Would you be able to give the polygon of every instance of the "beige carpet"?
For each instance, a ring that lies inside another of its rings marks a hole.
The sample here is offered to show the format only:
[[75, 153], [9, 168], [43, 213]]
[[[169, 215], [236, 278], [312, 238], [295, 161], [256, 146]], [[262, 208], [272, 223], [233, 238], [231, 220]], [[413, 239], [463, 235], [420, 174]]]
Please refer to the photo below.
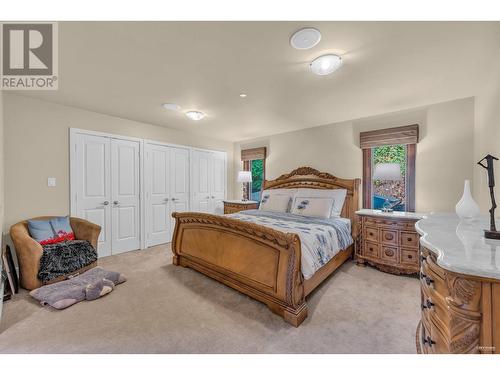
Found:
[[357, 267], [353, 262], [346, 263], [308, 298], [309, 316], [299, 328], [294, 328], [269, 311], [266, 306], [192, 270], [171, 265], [170, 250], [166, 245], [104, 258], [98, 263], [108, 269], [123, 272], [128, 278], [127, 283], [117, 286], [112, 293], [96, 301], [79, 303], [66, 310], [58, 311], [41, 306], [24, 291], [4, 304], [4, 311], [0, 328], [0, 353], [415, 353], [415, 331], [419, 318], [419, 288], [417, 279], [386, 274], [370, 268]]

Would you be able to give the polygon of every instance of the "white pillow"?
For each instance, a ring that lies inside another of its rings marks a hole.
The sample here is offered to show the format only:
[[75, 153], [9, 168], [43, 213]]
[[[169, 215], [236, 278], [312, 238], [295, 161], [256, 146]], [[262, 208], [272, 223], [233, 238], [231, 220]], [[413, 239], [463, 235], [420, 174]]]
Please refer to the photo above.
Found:
[[296, 197], [314, 197], [331, 198], [334, 200], [330, 217], [340, 217], [341, 212], [343, 207], [347, 192], [347, 189], [317, 189], [299, 188]]
[[263, 194], [259, 208], [259, 209], [264, 211], [281, 212], [283, 213], [288, 212], [291, 200], [291, 196], [287, 195], [273, 194], [269, 194], [265, 195]]
[[298, 189], [294, 188], [296, 189], [268, 189], [263, 191], [261, 197], [261, 203], [259, 207], [259, 209], [264, 209], [265, 205], [265, 200], [269, 200], [271, 196], [285, 196], [289, 198], [288, 203], [289, 201], [289, 204], [285, 212], [289, 212], [290, 208], [290, 204], [298, 190]]
[[297, 193], [299, 189], [295, 188], [291, 188], [293, 189], [269, 189], [263, 190], [262, 195], [267, 194], [265, 193], [272, 195], [286, 195], [293, 196]]
[[292, 208], [292, 213], [297, 215], [315, 217], [326, 218], [330, 218], [334, 202], [334, 198], [310, 197], [302, 197], [296, 196], [293, 203]]

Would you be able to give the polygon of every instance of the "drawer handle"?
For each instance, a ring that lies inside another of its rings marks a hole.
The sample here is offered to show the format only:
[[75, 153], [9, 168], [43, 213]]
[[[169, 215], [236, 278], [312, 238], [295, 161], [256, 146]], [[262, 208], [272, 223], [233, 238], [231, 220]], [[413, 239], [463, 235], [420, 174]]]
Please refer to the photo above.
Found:
[[388, 233], [385, 234], [385, 239], [388, 240], [392, 240], [394, 237], [392, 234]]
[[435, 283], [433, 282], [435, 281], [428, 276], [422, 272], [421, 273], [421, 279], [423, 279], [429, 287], [431, 283]]
[[412, 259], [414, 257], [410, 254], [407, 255], [408, 259]]
[[430, 347], [432, 347], [433, 344], [436, 344], [436, 342], [432, 340], [430, 336], [427, 336], [427, 338], [424, 337], [423, 340], [423, 344], [426, 345], [426, 344]]
[[429, 299], [426, 299], [425, 303], [421, 304], [421, 306], [422, 310], [426, 309], [430, 309], [436, 304], [432, 303]]

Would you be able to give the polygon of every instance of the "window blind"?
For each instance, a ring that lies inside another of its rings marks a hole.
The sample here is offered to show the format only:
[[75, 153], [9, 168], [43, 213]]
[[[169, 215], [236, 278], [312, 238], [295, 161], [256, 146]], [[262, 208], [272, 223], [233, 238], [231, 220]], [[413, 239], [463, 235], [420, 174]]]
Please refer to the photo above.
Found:
[[402, 144], [414, 144], [418, 143], [419, 132], [419, 128], [418, 124], [413, 125], [383, 129], [373, 131], [361, 132], [360, 135], [360, 148], [364, 149], [387, 145]]
[[255, 148], [251, 149], [241, 150], [241, 161], [261, 160], [266, 158], [266, 147], [262, 147], [258, 148]]

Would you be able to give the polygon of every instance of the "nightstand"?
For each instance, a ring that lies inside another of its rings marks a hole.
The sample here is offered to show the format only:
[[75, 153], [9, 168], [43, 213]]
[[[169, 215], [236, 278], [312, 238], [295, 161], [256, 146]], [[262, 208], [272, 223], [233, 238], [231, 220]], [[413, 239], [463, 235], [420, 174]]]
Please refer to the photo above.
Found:
[[253, 209], [257, 209], [258, 207], [259, 202], [255, 201], [230, 200], [225, 200], [224, 202], [223, 200], [224, 206], [224, 214], [228, 214], [235, 213], [240, 211]]
[[356, 212], [359, 220], [357, 225], [361, 225], [359, 245], [356, 250], [356, 260], [358, 265], [363, 265], [368, 264], [382, 271], [395, 274], [415, 274], [419, 272], [419, 235], [415, 229], [415, 222], [425, 217], [425, 215], [411, 212], [398, 212], [386, 213], [379, 210], [364, 209]]

